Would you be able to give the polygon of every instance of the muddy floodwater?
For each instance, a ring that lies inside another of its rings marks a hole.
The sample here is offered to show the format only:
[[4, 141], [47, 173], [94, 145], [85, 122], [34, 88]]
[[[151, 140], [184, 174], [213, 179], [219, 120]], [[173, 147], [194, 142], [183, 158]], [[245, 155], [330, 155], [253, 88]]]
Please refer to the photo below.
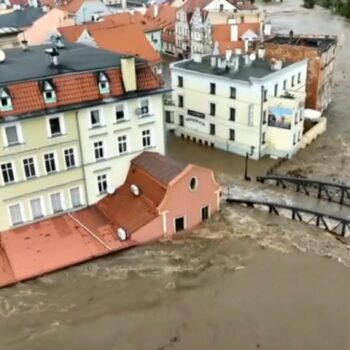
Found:
[[[0, 350], [67, 350], [74, 349], [95, 350], [165, 350], [300, 349], [350, 349], [350, 343], [350, 247], [320, 229], [251, 209], [224, 205], [221, 213], [189, 235], [181, 235], [172, 241], [165, 241], [134, 249], [100, 259], [9, 288], [0, 290]], [[309, 10], [302, 8], [298, 0], [284, 0], [283, 4], [268, 5], [266, 9], [276, 29], [287, 32], [291, 29], [296, 33], [318, 33], [344, 35], [343, 47], [338, 52], [334, 80], [333, 103], [326, 113], [328, 117], [328, 131], [309, 147], [302, 151], [280, 169], [281, 173], [301, 167], [307, 176], [350, 183], [350, 60], [350, 23], [320, 8]], [[243, 182], [243, 158], [168, 137], [168, 154], [182, 161], [189, 161], [212, 167], [222, 185], [232, 185], [231, 190], [237, 196], [275, 197], [284, 201], [312, 207], [328, 208], [348, 216], [348, 210], [333, 206], [267, 185]], [[262, 173], [273, 163], [272, 159], [259, 162], [250, 162], [251, 175]]]

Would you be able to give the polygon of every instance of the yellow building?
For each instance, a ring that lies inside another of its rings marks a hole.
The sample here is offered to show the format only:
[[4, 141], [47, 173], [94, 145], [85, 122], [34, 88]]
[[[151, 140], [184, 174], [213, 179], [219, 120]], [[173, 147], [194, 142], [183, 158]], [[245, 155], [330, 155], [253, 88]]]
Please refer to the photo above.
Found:
[[23, 50], [19, 48], [7, 50], [5, 60], [0, 66], [0, 199], [0, 232], [13, 226], [34, 221], [94, 203], [107, 193], [113, 191], [124, 182], [131, 159], [147, 148], [164, 154], [162, 96], [164, 91], [159, 80], [144, 61], [81, 45], [66, 45], [62, 50], [46, 46], [36, 46]]

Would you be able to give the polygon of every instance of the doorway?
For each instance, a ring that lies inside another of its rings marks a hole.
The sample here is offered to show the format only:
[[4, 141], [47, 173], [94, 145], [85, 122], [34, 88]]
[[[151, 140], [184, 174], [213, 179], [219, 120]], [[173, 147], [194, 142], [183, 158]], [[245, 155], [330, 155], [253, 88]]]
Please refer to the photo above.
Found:
[[206, 207], [202, 207], [201, 212], [201, 217], [202, 221], [204, 221], [208, 219], [209, 219], [210, 213], [209, 206], [204, 206]]
[[179, 217], [175, 219], [175, 233], [185, 230], [185, 217], [183, 216], [184, 217]]

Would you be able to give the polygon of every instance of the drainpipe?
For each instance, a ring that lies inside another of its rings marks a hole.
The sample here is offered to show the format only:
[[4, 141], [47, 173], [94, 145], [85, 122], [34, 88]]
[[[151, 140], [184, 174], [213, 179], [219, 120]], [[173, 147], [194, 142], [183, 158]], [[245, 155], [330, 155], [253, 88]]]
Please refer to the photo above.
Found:
[[258, 155], [258, 159], [260, 159], [261, 154], [261, 150], [262, 134], [263, 117], [264, 107], [264, 91], [265, 89], [263, 84], [261, 87], [261, 103], [260, 118], [260, 122], [259, 139]]
[[85, 163], [83, 155], [82, 147], [81, 138], [80, 124], [78, 118], [78, 111], [76, 111], [75, 114], [76, 124], [78, 135], [79, 148], [79, 152], [81, 163], [83, 173], [83, 177], [85, 194], [86, 205], [88, 206], [90, 202], [88, 196], [87, 184], [86, 179]]

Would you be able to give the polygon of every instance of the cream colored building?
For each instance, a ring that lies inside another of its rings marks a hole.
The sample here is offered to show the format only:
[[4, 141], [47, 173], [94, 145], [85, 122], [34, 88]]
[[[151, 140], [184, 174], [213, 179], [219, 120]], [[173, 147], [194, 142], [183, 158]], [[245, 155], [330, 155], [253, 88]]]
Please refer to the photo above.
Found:
[[186, 138], [230, 152], [245, 155], [248, 151], [254, 159], [258, 159], [266, 155], [281, 157], [292, 156], [299, 148], [303, 130], [303, 115], [305, 96], [305, 83], [307, 67], [307, 60], [294, 63], [275, 61], [269, 61], [264, 58], [264, 49], [259, 49], [259, 58], [254, 54], [248, 56], [234, 55], [229, 51], [223, 56], [205, 56], [195, 55], [194, 59], [173, 63], [171, 67], [171, 72], [173, 92], [173, 103], [166, 105], [166, 117], [168, 129], [173, 131], [177, 136]]
[[[7, 50], [5, 59], [0, 68], [0, 232], [19, 225], [35, 221], [67, 211], [76, 210], [94, 203], [109, 192], [115, 191], [125, 180], [131, 159], [146, 149], [164, 154], [163, 93], [162, 85], [145, 61], [138, 61], [133, 58], [81, 45], [70, 44], [64, 50], [53, 50], [48, 46], [34, 46], [25, 52], [21, 48]], [[80, 58], [85, 56], [83, 68]]]

